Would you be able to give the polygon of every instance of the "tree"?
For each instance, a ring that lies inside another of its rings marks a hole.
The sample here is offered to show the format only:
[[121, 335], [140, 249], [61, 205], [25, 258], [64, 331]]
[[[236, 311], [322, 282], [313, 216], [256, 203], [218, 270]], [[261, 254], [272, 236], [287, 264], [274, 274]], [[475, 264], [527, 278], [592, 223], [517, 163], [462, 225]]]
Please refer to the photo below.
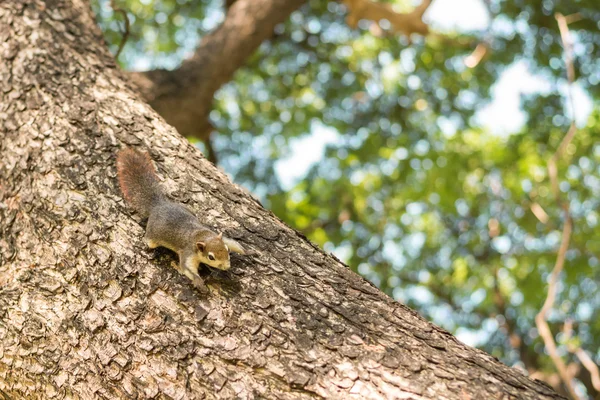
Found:
[[[233, 77], [233, 82], [217, 92], [210, 120], [216, 129], [207, 143], [221, 166], [257, 195], [278, 216], [327, 250], [335, 250], [348, 264], [388, 294], [420, 311], [423, 315], [509, 364], [522, 368], [566, 394], [574, 384], [582, 384], [589, 397], [596, 398], [599, 392], [600, 333], [598, 291], [598, 214], [600, 149], [597, 144], [599, 80], [597, 60], [600, 56], [599, 11], [597, 2], [480, 1], [487, 23], [475, 26], [465, 16], [451, 29], [438, 28], [433, 17], [413, 18], [411, 24], [394, 24], [415, 10], [411, 1], [372, 2], [368, 0], [336, 2], [309, 1], [288, 20], [276, 26], [276, 32]], [[142, 55], [156, 66], [177, 67], [177, 53], [191, 48], [176, 38], [214, 10], [209, 3], [156, 1], [157, 13], [133, 0], [122, 0], [136, 21], [122, 61], [126, 67]], [[297, 143], [332, 134], [322, 160], [290, 185], [278, 176]], [[568, 243], [563, 271], [557, 275], [555, 300], [549, 311], [550, 331], [543, 340], [536, 320], [546, 299], [562, 243]], [[579, 129], [558, 163], [557, 176], [561, 197], [557, 202], [548, 166], [571, 125], [574, 108]], [[560, 19], [571, 29], [573, 80], [569, 83]], [[498, 110], [494, 103], [512, 85], [515, 108]], [[110, 41], [120, 42], [107, 11], [101, 23]], [[463, 15], [472, 15], [477, 2], [453, 6]], [[427, 37], [395, 35], [408, 25]], [[390, 15], [378, 25], [365, 21], [379, 12]], [[548, 336], [557, 343], [558, 359], [547, 350]], [[567, 242], [563, 241], [563, 227], [573, 226]], [[566, 380], [556, 375], [560, 369], [569, 371]], [[570, 105], [568, 92], [576, 93], [574, 106]], [[569, 368], [556, 368], [561, 357]]]
[[[116, 68], [86, 3], [76, 0], [48, 3], [20, 0], [0, 4], [0, 17], [2, 96], [0, 102], [2, 129], [0, 176], [0, 391], [4, 398], [112, 397], [172, 397], [245, 398], [268, 397], [303, 398], [323, 396], [345, 399], [350, 393], [367, 398], [561, 398], [548, 387], [463, 344], [388, 297], [273, 216], [205, 160], [128, 87], [128, 76]], [[171, 269], [172, 253], [147, 251], [141, 240], [143, 227], [120, 198], [114, 174], [114, 153], [123, 145], [149, 148], [173, 197], [186, 203], [213, 226], [235, 238], [254, 251], [249, 257], [235, 257], [233, 273], [214, 273], [206, 276], [212, 294], [204, 298], [191, 288], [190, 283]]]
[[[209, 139], [197, 132], [210, 150], [210, 157], [259, 197], [271, 211], [319, 245], [334, 251], [349, 265], [389, 295], [418, 310], [429, 319], [512, 366], [518, 366], [566, 394], [573, 385], [583, 385], [588, 396], [596, 398], [599, 392], [600, 332], [598, 292], [598, 215], [600, 148], [597, 144], [599, 83], [597, 61], [600, 56], [599, 11], [597, 1], [481, 1], [483, 17], [475, 18], [478, 2], [434, 2], [425, 17], [409, 0], [328, 2], [312, 0], [275, 27], [275, 32], [216, 94], [210, 120], [215, 129]], [[125, 68], [134, 66], [141, 57], [152, 67], [174, 69], [170, 76], [180, 76], [190, 61], [178, 64], [197, 44], [188, 38], [199, 29], [200, 45], [192, 60], [203, 60], [202, 47], [222, 31], [205, 23], [220, 12], [219, 2], [119, 0], [132, 17], [131, 36], [120, 59]], [[300, 147], [314, 155], [316, 147], [296, 145], [322, 136], [330, 138], [321, 160], [292, 184], [279, 178], [287, 157]], [[546, 301], [562, 242], [568, 244], [563, 271], [557, 275], [555, 300], [548, 311], [550, 333], [542, 340], [536, 318]], [[573, 108], [578, 112], [578, 131], [558, 162], [557, 179], [561, 195], [557, 202], [547, 165], [571, 126]], [[122, 39], [110, 7], [97, 7], [106, 37], [115, 50]], [[572, 80], [569, 84], [560, 14], [571, 32]], [[438, 24], [445, 3], [444, 13], [462, 15], [450, 30]], [[165, 71], [151, 71], [139, 77], [158, 88]], [[509, 109], [494, 106], [511, 86], [515, 96]], [[203, 126], [210, 107], [204, 107], [195, 125]], [[549, 356], [548, 338], [557, 342], [555, 355]], [[568, 242], [563, 241], [563, 227], [572, 226]], [[383, 14], [387, 17], [378, 25], [367, 21]], [[426, 37], [404, 35], [407, 27]], [[571, 107], [568, 92], [575, 92], [575, 105]], [[223, 26], [233, 26], [228, 13]], [[415, 16], [406, 25], [401, 22], [410, 15]]]

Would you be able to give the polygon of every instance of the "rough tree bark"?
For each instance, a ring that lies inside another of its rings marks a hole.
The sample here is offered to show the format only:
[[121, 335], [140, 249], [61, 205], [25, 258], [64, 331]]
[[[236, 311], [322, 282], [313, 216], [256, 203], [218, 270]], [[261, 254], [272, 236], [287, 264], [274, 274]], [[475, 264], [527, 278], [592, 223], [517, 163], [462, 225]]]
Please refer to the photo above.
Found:
[[[306, 398], [515, 399], [553, 399], [562, 398], [541, 382], [533, 381], [482, 352], [466, 346], [402, 305], [398, 304], [273, 216], [210, 164], [126, 85], [123, 73], [116, 69], [85, 0], [13, 0], [0, 3], [0, 314], [0, 399], [108, 398], [224, 398]], [[143, 224], [122, 201], [115, 178], [115, 152], [125, 145], [149, 150], [172, 197], [188, 204], [205, 222], [244, 243], [255, 255], [232, 257], [232, 272], [213, 272], [205, 276], [211, 293], [203, 297], [170, 266], [177, 258], [167, 251], [147, 251], [142, 241]]]
[[300, 7], [307, 0], [237, 0], [228, 4], [227, 16], [223, 24], [213, 32], [205, 36], [192, 57], [184, 61], [180, 67], [173, 71], [159, 70], [131, 74], [130, 78], [137, 86], [144, 99], [184, 136], [192, 136], [206, 140], [212, 129], [208, 119], [212, 106], [213, 96], [222, 85], [230, 81], [234, 74], [246, 61], [249, 56], [266, 40], [272, 36], [275, 25], [285, 20], [291, 12]]

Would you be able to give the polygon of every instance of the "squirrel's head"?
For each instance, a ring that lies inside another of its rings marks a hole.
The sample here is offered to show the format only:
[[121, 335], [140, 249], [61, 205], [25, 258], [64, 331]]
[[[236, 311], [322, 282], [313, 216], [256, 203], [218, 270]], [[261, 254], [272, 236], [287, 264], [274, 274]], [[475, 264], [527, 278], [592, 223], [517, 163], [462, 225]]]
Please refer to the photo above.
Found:
[[223, 270], [228, 270], [230, 266], [229, 249], [223, 240], [222, 233], [218, 235], [201, 241], [198, 241], [196, 244], [199, 258], [201, 262], [215, 268]]

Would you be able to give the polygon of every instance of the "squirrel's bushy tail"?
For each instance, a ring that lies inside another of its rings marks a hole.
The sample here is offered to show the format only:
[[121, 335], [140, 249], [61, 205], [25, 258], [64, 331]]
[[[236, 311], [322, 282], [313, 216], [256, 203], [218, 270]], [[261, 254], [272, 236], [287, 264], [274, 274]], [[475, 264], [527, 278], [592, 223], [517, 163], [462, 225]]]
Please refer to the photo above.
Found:
[[117, 170], [120, 187], [126, 201], [132, 205], [134, 209], [144, 217], [148, 217], [152, 207], [164, 199], [163, 193], [150, 157], [148, 153], [142, 153], [129, 148], [119, 151], [117, 158]]

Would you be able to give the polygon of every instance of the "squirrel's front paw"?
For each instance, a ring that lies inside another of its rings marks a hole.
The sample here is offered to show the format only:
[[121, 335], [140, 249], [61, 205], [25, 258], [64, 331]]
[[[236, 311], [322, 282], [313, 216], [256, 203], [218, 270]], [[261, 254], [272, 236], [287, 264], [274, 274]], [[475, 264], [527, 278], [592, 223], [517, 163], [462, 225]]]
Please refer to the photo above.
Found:
[[197, 276], [192, 279], [192, 284], [202, 293], [208, 293], [208, 289], [203, 280], [198, 276]]

